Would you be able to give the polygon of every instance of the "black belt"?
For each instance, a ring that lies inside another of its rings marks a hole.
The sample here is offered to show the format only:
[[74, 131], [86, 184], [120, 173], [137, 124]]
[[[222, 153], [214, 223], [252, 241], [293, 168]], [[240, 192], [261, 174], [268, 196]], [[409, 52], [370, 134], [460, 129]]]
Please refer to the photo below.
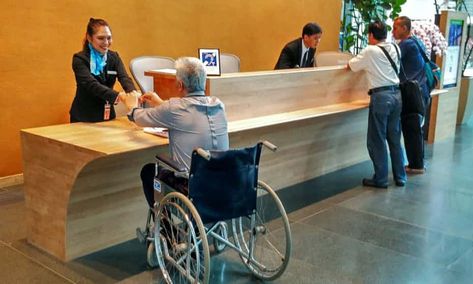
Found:
[[371, 95], [371, 94], [383, 91], [395, 91], [399, 90], [399, 85], [391, 85], [389, 86], [385, 86], [381, 87], [373, 88], [368, 91], [368, 94]]

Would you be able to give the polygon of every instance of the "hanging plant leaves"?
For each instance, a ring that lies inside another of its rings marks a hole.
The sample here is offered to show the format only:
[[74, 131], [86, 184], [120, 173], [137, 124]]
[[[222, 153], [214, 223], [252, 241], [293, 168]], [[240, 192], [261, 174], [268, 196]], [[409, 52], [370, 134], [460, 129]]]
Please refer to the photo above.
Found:
[[[344, 16], [343, 25], [341, 28], [341, 33], [344, 39], [343, 51], [348, 51], [357, 54], [368, 44], [367, 33], [369, 23], [373, 21], [378, 20], [385, 22], [388, 18], [387, 14], [390, 12], [389, 17], [394, 20], [398, 16], [401, 11], [401, 6], [406, 3], [407, 0], [344, 0]], [[350, 35], [354, 35], [352, 40], [346, 40]], [[391, 26], [387, 28], [391, 31]]]

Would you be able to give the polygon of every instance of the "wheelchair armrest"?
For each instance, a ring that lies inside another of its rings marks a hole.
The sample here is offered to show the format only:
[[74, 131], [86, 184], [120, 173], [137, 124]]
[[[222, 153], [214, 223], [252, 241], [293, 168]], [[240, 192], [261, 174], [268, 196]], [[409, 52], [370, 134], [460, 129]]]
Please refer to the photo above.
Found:
[[158, 161], [158, 162], [162, 163], [169, 168], [177, 172], [182, 173], [187, 173], [187, 169], [183, 168], [180, 168], [178, 164], [167, 154], [159, 154], [155, 156]]
[[210, 160], [211, 156], [209, 152], [201, 148], [197, 148], [196, 150], [195, 148], [196, 153], [208, 161]]
[[273, 152], [275, 152], [276, 151], [278, 147], [275, 145], [266, 140], [263, 140], [259, 142], [262, 143], [262, 144]]

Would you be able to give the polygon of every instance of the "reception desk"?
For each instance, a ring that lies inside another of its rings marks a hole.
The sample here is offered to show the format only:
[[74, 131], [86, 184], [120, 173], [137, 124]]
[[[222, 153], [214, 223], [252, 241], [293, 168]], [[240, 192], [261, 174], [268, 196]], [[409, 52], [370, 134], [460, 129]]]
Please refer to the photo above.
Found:
[[52, 126], [21, 130], [21, 139], [23, 155], [27, 237], [28, 242], [65, 261], [120, 243], [135, 236], [134, 228], [143, 224], [147, 209], [141, 191], [139, 175], [144, 163], [153, 161], [154, 155], [161, 151], [167, 151], [167, 139], [147, 134], [123, 117], [113, 121], [93, 124], [79, 123]]
[[457, 120], [457, 124], [464, 124], [468, 123], [473, 115], [473, 76], [462, 76], [461, 83], [459, 98], [458, 107]]
[[[250, 72], [228, 73], [213, 77], [208, 77], [206, 84], [206, 94], [216, 96], [224, 102], [226, 108], [229, 121], [275, 114], [282, 114], [294, 111], [356, 101], [363, 101], [367, 106], [368, 100], [367, 92], [368, 87], [364, 72], [356, 73], [348, 71], [342, 66], [329, 67]], [[155, 90], [161, 97], [167, 99], [176, 95], [175, 75], [166, 71], [154, 70], [145, 72], [145, 75], [152, 76]]]
[[[206, 93], [219, 98], [224, 102], [229, 122], [230, 140], [232, 147], [244, 146], [256, 142], [260, 139], [267, 139], [279, 146], [278, 153], [263, 154], [261, 176], [277, 189], [293, 185], [368, 159], [368, 154], [366, 150], [367, 110], [369, 99], [367, 94], [368, 86], [365, 74], [347, 71], [343, 66], [221, 74], [219, 77], [207, 77]], [[155, 89], [161, 97], [170, 97], [173, 93], [167, 92], [175, 86], [175, 75], [157, 70], [144, 73], [153, 77]]]
[[[25, 129], [21, 131], [24, 171], [28, 242], [65, 261], [129, 240], [135, 236], [135, 228], [143, 224], [146, 213], [146, 204], [142, 192], [139, 175], [142, 165], [153, 161], [156, 153], [168, 151], [166, 139], [145, 133], [123, 117], [113, 121], [93, 124], [80, 123]], [[364, 74], [349, 72], [340, 67], [294, 70], [238, 73], [209, 78], [208, 93], [217, 96], [225, 103], [229, 124], [231, 147], [250, 145], [266, 138], [280, 147], [277, 153], [264, 152], [261, 165], [260, 178], [267, 181], [277, 190], [368, 159], [365, 143], [368, 98], [366, 94], [367, 86]]]
[[[168, 140], [146, 133], [122, 116], [114, 121], [92, 124], [80, 123], [25, 129], [21, 131], [21, 138], [23, 154], [28, 242], [64, 261], [70, 260], [131, 239], [135, 237], [135, 228], [144, 224], [147, 209], [141, 186], [139, 174], [143, 164], [154, 161], [155, 154], [168, 151]], [[229, 123], [230, 142], [232, 147], [248, 146], [262, 139], [268, 140], [279, 146], [277, 153], [263, 152], [259, 177], [277, 190], [309, 180], [321, 175], [367, 160], [366, 141], [368, 97], [366, 93], [368, 88], [365, 74], [349, 72], [342, 67], [328, 67], [276, 71], [237, 73], [208, 78], [207, 94], [219, 97], [225, 104]], [[161, 76], [159, 72], [150, 72], [155, 78]], [[316, 191], [320, 188], [308, 188], [307, 191]]]
[[452, 88], [450, 89], [434, 89], [431, 94], [431, 106], [427, 142], [432, 145], [434, 142], [448, 138], [454, 137], [456, 128], [459, 97], [459, 88]]
[[[211, 77], [207, 78], [206, 94], [218, 96], [226, 105], [230, 120], [234, 120], [258, 117], [266, 115], [276, 114], [280, 117], [293, 116], [287, 112], [295, 111], [310, 112], [311, 107], [316, 109], [326, 106], [332, 107], [341, 103], [358, 103], [367, 105], [368, 97], [365, 92], [368, 88], [364, 77], [358, 80], [362, 74], [350, 74], [341, 67], [324, 67], [322, 68], [287, 70], [224, 74], [218, 77]], [[431, 144], [437, 141], [454, 136], [459, 97], [459, 87], [450, 89], [434, 89], [431, 94], [432, 98], [429, 128], [427, 142]], [[157, 70], [144, 72], [147, 75], [153, 77], [155, 91], [161, 96], [167, 99], [177, 93], [174, 74]], [[340, 106], [342, 111], [351, 109], [348, 105]], [[318, 76], [313, 76], [314, 72]]]

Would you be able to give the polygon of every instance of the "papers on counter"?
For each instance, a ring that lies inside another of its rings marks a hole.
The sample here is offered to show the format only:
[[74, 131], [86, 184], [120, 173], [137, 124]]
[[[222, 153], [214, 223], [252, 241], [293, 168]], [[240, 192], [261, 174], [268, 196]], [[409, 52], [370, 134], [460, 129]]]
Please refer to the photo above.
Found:
[[167, 128], [157, 127], [146, 127], [142, 130], [146, 133], [147, 133], [155, 135], [166, 138], [168, 138], [168, 130]]

